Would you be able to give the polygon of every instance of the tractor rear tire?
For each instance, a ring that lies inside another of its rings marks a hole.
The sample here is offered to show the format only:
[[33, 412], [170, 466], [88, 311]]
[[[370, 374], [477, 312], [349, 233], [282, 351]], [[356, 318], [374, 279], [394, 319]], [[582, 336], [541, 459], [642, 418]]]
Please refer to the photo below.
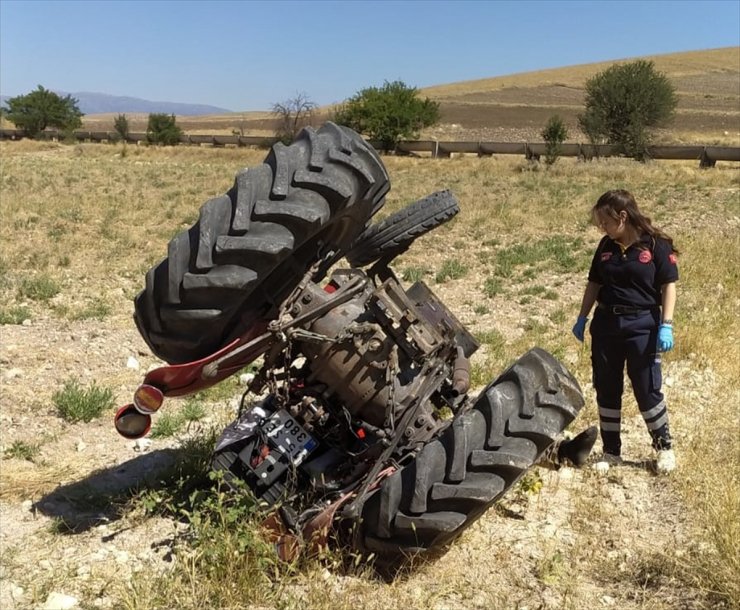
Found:
[[450, 426], [424, 447], [414, 461], [402, 467], [382, 482], [375, 492], [365, 501], [359, 526], [355, 528], [354, 545], [361, 553], [376, 555], [378, 568], [397, 566], [405, 557], [439, 552], [477, 519], [508, 490], [532, 466], [573, 420], [583, 406], [584, 400], [576, 379], [552, 356], [543, 350], [536, 348], [528, 352], [482, 392], [471, 409], [457, 415]]
[[239, 171], [233, 186], [226, 194], [206, 202], [195, 225], [175, 237], [169, 244], [167, 257], [146, 274], [146, 288], [135, 299], [135, 320], [141, 334], [155, 355], [172, 364], [198, 360], [211, 354], [263, 321], [275, 318], [281, 303], [316, 261], [329, 251], [344, 254], [381, 206], [390, 187], [387, 173], [376, 151], [355, 132], [327, 122], [321, 129], [305, 128], [291, 145], [275, 144], [262, 166]]
[[397, 256], [407, 249], [414, 240], [451, 219], [460, 211], [459, 205], [453, 194], [447, 189], [432, 194], [411, 204], [387, 217], [382, 221], [372, 225], [358, 237], [346, 257], [351, 266], [359, 268], [370, 264], [383, 257]]

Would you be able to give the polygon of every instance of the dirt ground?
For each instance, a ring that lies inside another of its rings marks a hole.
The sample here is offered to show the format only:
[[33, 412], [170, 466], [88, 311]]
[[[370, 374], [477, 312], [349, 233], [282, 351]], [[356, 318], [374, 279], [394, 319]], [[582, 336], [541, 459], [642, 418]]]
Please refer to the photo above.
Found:
[[[54, 412], [50, 393], [73, 374], [85, 384], [97, 380], [115, 388], [119, 402], [126, 401], [145, 370], [157, 364], [123, 311], [105, 322], [63, 322], [50, 318], [2, 328], [0, 423], [2, 427], [2, 451], [18, 440], [44, 443], [33, 462], [17, 458], [2, 459], [2, 495], [0, 499], [0, 608], [120, 607], [125, 584], [140, 571], [167, 570], [172, 566], [172, 540], [182, 526], [169, 518], [113, 517], [105, 505], [80, 511], [78, 499], [126, 488], [179, 459], [176, 440], [128, 441], [115, 434], [110, 416], [87, 424], [65, 424]], [[431, 607], [441, 609], [490, 608], [495, 601], [522, 608], [644, 608], [700, 608], [702, 602], [675, 582], [652, 582], [647, 589], [635, 588], [656, 549], [684, 552], [687, 520], [667, 481], [652, 474], [646, 433], [638, 415], [633, 412], [625, 424], [625, 454], [630, 461], [604, 478], [590, 469], [533, 470], [543, 485], [536, 493], [515, 492], [481, 518], [441, 559], [406, 578], [404, 592], [420, 603], [436, 590]], [[687, 362], [666, 366], [668, 391], [695, 392], [698, 410], [715, 394], [711, 372], [696, 373]], [[602, 564], [617, 572], [601, 576], [586, 567], [581, 574], [568, 574], [569, 588], [557, 586], [575, 561], [579, 565]], [[462, 564], [466, 568], [453, 590], [440, 592], [435, 574], [459, 571]], [[199, 426], [232, 413], [236, 406], [232, 399]], [[337, 591], [353, 585], [352, 579], [336, 574], [330, 581]], [[475, 314], [457, 303], [463, 323], [476, 325]], [[598, 545], [584, 544], [584, 531], [598, 531]], [[497, 312], [502, 328], [517, 309]], [[503, 579], [491, 571], [497, 563], [509, 570]], [[658, 605], [645, 606], [646, 595], [657, 595]], [[583, 382], [588, 402], [593, 403], [591, 385]], [[573, 427], [577, 431], [585, 425], [581, 419]], [[576, 345], [565, 361], [575, 358]]]

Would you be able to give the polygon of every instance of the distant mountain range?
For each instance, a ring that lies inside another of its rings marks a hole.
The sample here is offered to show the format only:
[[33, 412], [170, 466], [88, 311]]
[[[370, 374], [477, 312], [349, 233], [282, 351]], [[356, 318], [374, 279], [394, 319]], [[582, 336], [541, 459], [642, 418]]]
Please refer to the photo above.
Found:
[[[117, 96], [100, 93], [88, 92], [77, 92], [69, 94], [78, 101], [78, 107], [83, 114], [121, 113], [160, 113], [173, 114], [181, 116], [190, 116], [228, 113], [233, 111], [227, 109], [208, 105], [161, 101], [153, 101], [127, 96]], [[10, 96], [0, 96], [0, 103], [4, 104]], [[55, 91], [60, 95], [67, 95], [67, 92]]]

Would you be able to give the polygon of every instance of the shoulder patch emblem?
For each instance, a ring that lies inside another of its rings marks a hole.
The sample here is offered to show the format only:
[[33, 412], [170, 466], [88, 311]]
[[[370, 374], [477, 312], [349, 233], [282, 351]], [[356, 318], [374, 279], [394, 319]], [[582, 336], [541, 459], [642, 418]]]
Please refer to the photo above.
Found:
[[610, 260], [610, 259], [612, 256], [612, 252], [605, 252], [601, 253], [601, 261], [604, 262]]
[[649, 263], [652, 259], [652, 255], [650, 251], [648, 250], [642, 250], [639, 255], [638, 259], [641, 263], [645, 264]]
[[670, 263], [675, 265], [677, 262], [677, 257], [675, 253], [671, 253], [668, 258]]

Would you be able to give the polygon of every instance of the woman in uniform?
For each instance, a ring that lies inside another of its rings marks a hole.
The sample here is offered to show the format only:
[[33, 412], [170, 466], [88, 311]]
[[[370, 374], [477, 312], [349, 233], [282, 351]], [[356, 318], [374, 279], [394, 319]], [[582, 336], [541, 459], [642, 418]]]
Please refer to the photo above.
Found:
[[592, 261], [578, 319], [572, 332], [582, 343], [589, 313], [596, 302], [596, 308], [591, 326], [593, 381], [597, 399], [603, 454], [596, 467], [603, 471], [621, 462], [621, 412], [625, 363], [635, 397], [657, 453], [656, 469], [660, 474], [675, 470], [676, 464], [669, 428], [667, 409], [661, 388], [662, 382], [660, 353], [673, 348], [672, 320], [676, 298], [675, 283], [678, 279], [675, 249], [671, 238], [652, 224], [650, 219], [641, 213], [633, 196], [626, 190], [611, 190], [602, 195], [592, 209], [592, 222], [606, 233], [599, 244]]

